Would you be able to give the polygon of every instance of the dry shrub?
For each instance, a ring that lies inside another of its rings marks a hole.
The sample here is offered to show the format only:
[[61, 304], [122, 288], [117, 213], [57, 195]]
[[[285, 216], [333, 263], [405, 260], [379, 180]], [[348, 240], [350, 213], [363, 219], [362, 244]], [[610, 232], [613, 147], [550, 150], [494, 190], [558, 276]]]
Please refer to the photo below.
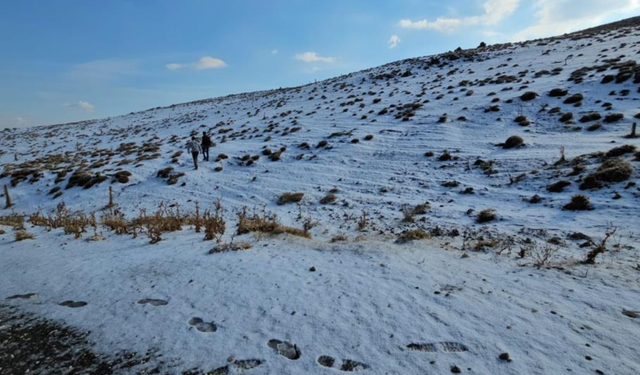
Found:
[[213, 254], [232, 251], [236, 251], [247, 250], [252, 248], [252, 245], [246, 242], [232, 242], [230, 243], [220, 244], [216, 246], [209, 251], [209, 254]]
[[533, 265], [538, 268], [547, 267], [549, 266], [555, 257], [559, 249], [557, 246], [548, 245], [540, 246], [534, 242], [534, 243], [525, 248], [520, 249], [522, 254], [530, 254], [533, 259]]
[[29, 221], [32, 225], [44, 227], [49, 227], [49, 221], [47, 217], [43, 216], [40, 209], [39, 209], [29, 216]]
[[359, 231], [363, 231], [365, 229], [369, 222], [368, 221], [368, 216], [367, 212], [363, 210], [360, 217], [358, 218], [357, 223], [357, 228]]
[[129, 227], [123, 213], [117, 209], [112, 209], [104, 212], [101, 217], [100, 221], [102, 225], [106, 227], [112, 231], [117, 235], [123, 235], [129, 233]]
[[205, 229], [205, 233], [204, 240], [206, 241], [215, 239], [219, 244], [226, 230], [226, 223], [223, 216], [223, 210], [220, 198], [214, 204], [214, 211], [206, 210], [202, 218], [202, 223]]
[[278, 222], [277, 215], [264, 212], [260, 213], [256, 212], [252, 214], [248, 214], [245, 206], [242, 211], [238, 212], [237, 234], [240, 235], [255, 232], [277, 235], [280, 234], [289, 234], [307, 238], [311, 238], [311, 236], [307, 230], [284, 226]]
[[64, 222], [63, 228], [65, 234], [72, 234], [77, 239], [83, 236], [81, 235], [86, 232], [89, 226], [96, 227], [95, 216], [88, 216], [83, 212], [78, 212], [68, 216]]
[[587, 210], [593, 210], [593, 206], [591, 205], [588, 197], [584, 195], [578, 194], [571, 197], [571, 202], [563, 206], [563, 210], [570, 210], [574, 211]]
[[598, 243], [592, 243], [592, 249], [587, 254], [583, 262], [585, 264], [595, 264], [596, 258], [598, 255], [603, 253], [607, 251], [606, 242], [617, 232], [617, 228], [611, 228], [607, 230], [604, 238]]
[[0, 228], [0, 235], [2, 235], [6, 233], [4, 230], [5, 229]]
[[2, 216], [0, 216], [0, 225], [7, 226], [9, 226], [15, 229], [19, 229], [24, 228], [24, 216], [16, 213], [11, 213], [13, 214]]
[[29, 220], [33, 225], [45, 227], [49, 230], [54, 229], [63, 228], [65, 234], [72, 234], [76, 239], [80, 238], [89, 226], [96, 228], [98, 224], [94, 214], [88, 215], [83, 212], [72, 213], [62, 201], [56, 208], [54, 212], [46, 216], [42, 215], [39, 210], [29, 216]]
[[29, 239], [35, 239], [35, 236], [31, 233], [27, 231], [24, 229], [20, 229], [15, 232], [15, 241], [21, 241]]
[[422, 215], [426, 214], [430, 206], [428, 202], [423, 204], [419, 204], [414, 207], [409, 207], [411, 206], [406, 205], [402, 207], [403, 221], [406, 222], [413, 222], [416, 215]]
[[494, 209], [489, 208], [489, 209], [482, 210], [477, 216], [476, 218], [476, 222], [479, 223], [484, 223], [492, 221], [496, 219], [496, 213]]
[[279, 198], [277, 202], [278, 205], [282, 205], [290, 203], [296, 203], [300, 202], [303, 198], [304, 197], [304, 193], [299, 192], [295, 193], [287, 192], [282, 194]]
[[395, 242], [401, 244], [416, 240], [420, 240], [427, 239], [431, 238], [431, 235], [425, 231], [421, 229], [416, 229], [412, 230], [407, 230], [401, 233]]
[[149, 237], [151, 245], [160, 242], [162, 234], [166, 232], [172, 232], [181, 230], [186, 218], [182, 217], [180, 213], [179, 205], [175, 204], [175, 205], [168, 206], [163, 202], [161, 202], [158, 209], [153, 215], [149, 216], [145, 209], [141, 209], [139, 216], [132, 221], [134, 227], [139, 228]]

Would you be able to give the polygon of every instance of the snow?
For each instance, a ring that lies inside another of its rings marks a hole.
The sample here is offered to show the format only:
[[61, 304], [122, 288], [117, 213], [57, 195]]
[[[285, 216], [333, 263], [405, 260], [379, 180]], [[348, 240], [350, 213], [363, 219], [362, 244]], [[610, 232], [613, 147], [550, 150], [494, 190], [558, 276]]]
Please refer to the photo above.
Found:
[[[4, 301], [27, 311], [93, 332], [90, 337], [101, 352], [158, 350], [165, 358], [163, 371], [174, 374], [195, 367], [207, 371], [227, 365], [229, 357], [264, 361], [246, 372], [253, 374], [312, 374], [329, 372], [316, 361], [322, 354], [336, 358], [335, 368], [346, 358], [364, 364], [360, 371], [371, 374], [449, 373], [454, 364], [467, 374], [520, 374], [597, 373], [630, 375], [640, 373], [640, 320], [623, 315], [622, 310], [640, 311], [639, 257], [637, 241], [639, 190], [638, 162], [631, 153], [623, 156], [635, 168], [628, 181], [608, 184], [600, 190], [580, 191], [580, 177], [568, 177], [572, 163], [555, 165], [563, 146], [569, 162], [581, 159], [588, 173], [598, 168], [599, 158], [589, 156], [624, 144], [640, 146], [639, 139], [625, 139], [639, 110], [638, 85], [631, 82], [600, 84], [601, 77], [618, 71], [590, 72], [582, 84], [567, 81], [576, 69], [605, 63], [608, 58], [624, 55], [621, 61], [633, 60], [640, 46], [638, 28], [614, 30], [578, 40], [568, 38], [510, 45], [503, 49], [478, 51], [475, 61], [456, 60], [443, 67], [428, 64], [429, 57], [403, 61], [298, 88], [244, 94], [183, 104], [96, 121], [4, 131], [0, 140], [0, 164], [8, 170], [27, 161], [43, 175], [9, 187], [14, 206], [0, 214], [50, 212], [62, 201], [72, 209], [99, 213], [107, 203], [107, 186], [113, 186], [115, 204], [131, 218], [144, 208], [152, 213], [160, 202], [177, 203], [190, 212], [197, 200], [204, 209], [219, 197], [224, 204], [228, 230], [224, 242], [232, 241], [236, 212], [245, 206], [276, 213], [284, 224], [300, 228], [307, 217], [316, 222], [311, 239], [246, 235], [233, 239], [252, 242], [252, 250], [207, 255], [212, 245], [190, 229], [164, 235], [161, 242], [152, 246], [145, 237], [116, 236], [101, 228], [105, 241], [89, 242], [26, 224], [37, 239], [15, 242], [9, 226], [0, 237], [0, 298], [35, 292], [38, 298]], [[102, 160], [107, 164], [86, 169], [111, 177], [118, 168], [132, 172], [130, 182], [111, 184], [110, 179], [89, 189], [63, 189], [73, 170]], [[173, 164], [170, 157], [183, 148], [192, 131], [213, 130], [211, 159], [194, 172], [186, 152]], [[595, 267], [580, 264], [588, 250], [566, 236], [579, 231], [599, 241], [612, 226], [619, 229]], [[589, 112], [624, 114], [624, 119], [592, 132], [584, 129], [592, 123], [563, 125], [557, 117], [570, 110], [576, 119]], [[541, 248], [556, 236], [559, 246], [549, 267], [535, 268], [532, 255], [520, 258], [517, 252], [535, 241]], [[118, 151], [120, 143], [157, 144], [159, 158], [116, 165], [139, 156]], [[399, 233], [416, 228], [449, 234], [458, 229], [460, 237], [445, 235], [401, 245], [393, 243]], [[381, 109], [428, 99], [408, 122], [378, 113]], [[266, 344], [273, 339], [294, 343], [303, 355], [297, 360], [288, 360]], [[585, 96], [580, 108], [546, 95], [557, 86]], [[430, 209], [413, 223], [402, 222], [401, 206], [430, 202]], [[589, 195], [594, 211], [569, 212], [561, 209], [577, 193]], [[71, 170], [61, 183], [56, 183], [56, 162], [35, 159], [67, 152], [69, 156], [57, 166]], [[170, 166], [185, 174], [174, 186], [155, 176], [158, 170]], [[276, 205], [282, 192], [305, 192], [300, 205]], [[486, 225], [475, 224], [475, 213], [494, 207], [499, 219]], [[496, 146], [512, 135], [522, 135], [526, 146], [508, 151]], [[201, 332], [188, 323], [195, 317], [216, 325], [216, 332]], [[562, 193], [548, 193], [546, 186], [561, 179], [572, 182]], [[486, 175], [474, 162], [479, 158], [494, 161], [495, 174]], [[478, 84], [501, 74], [517, 76], [520, 82]], [[503, 240], [499, 246], [470, 251], [482, 238]], [[286, 146], [280, 162], [261, 155], [265, 146], [274, 151]], [[332, 189], [337, 189], [338, 202], [324, 206], [317, 202]], [[363, 232], [355, 230], [357, 220], [364, 210], [371, 221]], [[66, 300], [87, 302], [86, 306], [71, 309], [58, 304]], [[408, 344], [432, 344], [433, 352], [410, 350]], [[262, 156], [250, 167], [239, 159], [245, 154]], [[533, 124], [521, 128], [512, 119], [524, 114]], [[474, 81], [472, 96], [466, 96], [461, 80]], [[526, 103], [518, 97], [529, 90], [540, 96]], [[443, 162], [436, 159], [446, 150], [459, 159]], [[143, 299], [163, 299], [167, 305], [140, 304]], [[558, 74], [535, 77], [536, 71], [562, 69]], [[63, 195], [55, 199], [47, 192], [60, 185]], [[537, 193], [544, 199], [539, 205], [525, 202]], [[348, 242], [331, 243], [334, 235], [347, 235]], [[512, 363], [497, 359], [502, 352], [509, 352]], [[500, 104], [500, 112], [484, 112], [493, 104]], [[455, 188], [441, 186], [450, 180], [460, 182]], [[352, 135], [331, 137], [331, 133], [352, 131]], [[393, 79], [374, 78], [395, 71]], [[326, 139], [331, 149], [315, 147]], [[613, 103], [610, 112], [601, 107], [606, 101]], [[509, 180], [523, 174], [524, 179], [513, 184]], [[230, 158], [213, 162], [221, 152]], [[553, 106], [562, 108], [558, 114], [548, 113]], [[470, 186], [475, 194], [460, 194]], [[449, 120], [437, 123], [445, 112]], [[11, 184], [7, 175], [0, 184]], [[307, 141], [311, 149], [298, 147]]]
[[[479, 253], [462, 260], [460, 251], [446, 250], [431, 242], [402, 246], [381, 242], [365, 241], [339, 245], [289, 238], [266, 238], [255, 242], [253, 250], [207, 255], [209, 245], [192, 233], [178, 233], [153, 246], [140, 239], [111, 238], [94, 244], [71, 240], [60, 232], [37, 232], [39, 241], [18, 243], [2, 237], [0, 281], [4, 295], [38, 292], [36, 299], [16, 302], [21, 308], [92, 331], [92, 337], [103, 351], [126, 349], [144, 352], [153, 348], [177, 360], [173, 369], [197, 366], [207, 371], [225, 365], [228, 357], [260, 359], [265, 363], [251, 370], [251, 374], [320, 373], [327, 371], [315, 362], [322, 355], [355, 360], [368, 365], [367, 374], [446, 372], [454, 365], [477, 374], [507, 374], [592, 373], [598, 368], [606, 373], [633, 374], [640, 370], [637, 360], [640, 341], [638, 322], [621, 314], [622, 309], [637, 309], [640, 295], [637, 271], [608, 266], [567, 270], [540, 270], [501, 260], [495, 254]], [[464, 352], [423, 352], [406, 349], [410, 343], [433, 343], [456, 342], [469, 349]], [[266, 345], [271, 338], [295, 343], [302, 353], [300, 360], [286, 360]], [[200, 333], [187, 323], [193, 316], [212, 321], [219, 328], [213, 333]], [[84, 308], [71, 309], [57, 305], [67, 299], [89, 302]], [[167, 300], [167, 306], [140, 305], [136, 302], [146, 297]], [[513, 362], [498, 361], [499, 353], [508, 352]]]

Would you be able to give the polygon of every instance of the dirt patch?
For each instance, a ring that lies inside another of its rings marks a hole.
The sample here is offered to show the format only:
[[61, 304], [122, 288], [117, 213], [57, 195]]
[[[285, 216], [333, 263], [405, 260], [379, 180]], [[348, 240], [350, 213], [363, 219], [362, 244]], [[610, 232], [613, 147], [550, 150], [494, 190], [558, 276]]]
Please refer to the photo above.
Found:
[[[93, 351], [93, 345], [88, 339], [89, 332], [66, 326], [58, 322], [42, 318], [19, 311], [15, 306], [0, 305], [0, 374], [67, 375], [95, 375], [146, 374], [180, 373], [172, 370], [162, 355], [152, 350], [143, 355], [134, 352], [122, 351], [110, 356]], [[196, 368], [180, 374], [202, 374], [207, 373]]]

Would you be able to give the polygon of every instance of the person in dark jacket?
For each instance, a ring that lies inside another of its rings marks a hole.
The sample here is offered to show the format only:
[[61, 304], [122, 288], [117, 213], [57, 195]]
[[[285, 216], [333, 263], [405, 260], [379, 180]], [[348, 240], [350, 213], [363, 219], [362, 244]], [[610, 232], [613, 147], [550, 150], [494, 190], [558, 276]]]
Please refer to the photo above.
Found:
[[211, 140], [209, 136], [206, 132], [203, 132], [201, 144], [201, 146], [203, 154], [203, 161], [209, 161], [209, 149], [211, 146]]
[[195, 136], [187, 143], [187, 151], [191, 153], [193, 158], [194, 166], [197, 171], [198, 168], [198, 156], [201, 151], [202, 153], [202, 149], [200, 145]]

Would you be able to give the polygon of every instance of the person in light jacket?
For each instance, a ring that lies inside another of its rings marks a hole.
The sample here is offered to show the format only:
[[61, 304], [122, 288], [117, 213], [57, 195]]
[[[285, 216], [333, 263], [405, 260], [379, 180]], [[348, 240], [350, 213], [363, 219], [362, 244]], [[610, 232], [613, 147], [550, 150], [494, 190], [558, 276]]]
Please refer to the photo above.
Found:
[[195, 136], [187, 143], [187, 151], [191, 153], [192, 154], [195, 170], [198, 170], [198, 157], [199, 155], [202, 151], [200, 144], [197, 140]]

